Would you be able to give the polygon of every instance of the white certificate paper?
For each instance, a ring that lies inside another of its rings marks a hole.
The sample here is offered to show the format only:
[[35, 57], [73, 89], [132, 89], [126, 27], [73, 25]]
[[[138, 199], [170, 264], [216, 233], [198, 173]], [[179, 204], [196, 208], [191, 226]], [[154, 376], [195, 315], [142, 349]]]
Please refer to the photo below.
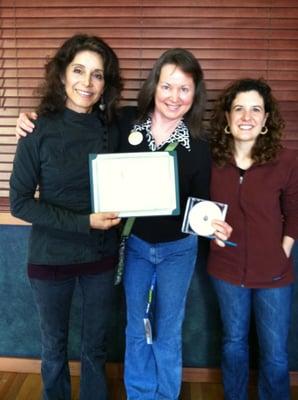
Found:
[[168, 215], [176, 215], [180, 213], [178, 180], [176, 151], [168, 152], [148, 152], [109, 154], [90, 154], [89, 160], [91, 183], [92, 206], [94, 212], [118, 212], [120, 217], [139, 216]]

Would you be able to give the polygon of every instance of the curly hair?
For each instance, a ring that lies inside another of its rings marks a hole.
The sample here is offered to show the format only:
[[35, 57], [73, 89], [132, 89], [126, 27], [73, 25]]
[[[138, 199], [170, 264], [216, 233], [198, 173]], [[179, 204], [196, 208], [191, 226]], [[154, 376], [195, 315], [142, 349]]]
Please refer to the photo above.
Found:
[[262, 164], [276, 158], [278, 152], [282, 147], [281, 142], [282, 132], [285, 126], [284, 121], [280, 113], [277, 101], [272, 94], [271, 88], [263, 78], [257, 79], [246, 78], [235, 81], [225, 88], [216, 100], [210, 121], [210, 142], [213, 159], [218, 166], [224, 166], [233, 158], [234, 150], [234, 143], [233, 136], [225, 133], [224, 130], [227, 124], [225, 113], [230, 113], [232, 104], [236, 96], [242, 92], [257, 91], [263, 99], [264, 103], [265, 113], [269, 113], [266, 122], [266, 126], [268, 130], [267, 134], [258, 136], [256, 141], [252, 149], [251, 156], [255, 163]]
[[[43, 84], [39, 87], [38, 92], [42, 97], [36, 112], [41, 115], [49, 114], [59, 112], [64, 109], [66, 97], [64, 86], [60, 78], [64, 75], [67, 67], [72, 61], [78, 52], [88, 50], [97, 53], [102, 57], [104, 65], [104, 78], [105, 80], [104, 95], [105, 110], [103, 115], [107, 122], [111, 122], [115, 114], [120, 97], [121, 91], [123, 86], [120, 74], [119, 62], [115, 53], [103, 40], [96, 36], [90, 36], [86, 34], [76, 34], [64, 42], [54, 55], [45, 66], [45, 78]], [[97, 109], [99, 101], [92, 108]]]
[[159, 81], [162, 67], [168, 64], [172, 64], [180, 68], [185, 73], [191, 75], [195, 85], [195, 93], [192, 106], [184, 117], [188, 125], [190, 132], [193, 137], [198, 137], [202, 136], [203, 118], [206, 101], [206, 91], [203, 72], [199, 63], [192, 53], [185, 49], [179, 48], [174, 48], [166, 51], [161, 55], [155, 63], [148, 77], [144, 83], [139, 93], [138, 100], [138, 112], [139, 110], [138, 122], [143, 122], [147, 118], [149, 113], [153, 112], [155, 105], [155, 101], [154, 101], [156, 89]]

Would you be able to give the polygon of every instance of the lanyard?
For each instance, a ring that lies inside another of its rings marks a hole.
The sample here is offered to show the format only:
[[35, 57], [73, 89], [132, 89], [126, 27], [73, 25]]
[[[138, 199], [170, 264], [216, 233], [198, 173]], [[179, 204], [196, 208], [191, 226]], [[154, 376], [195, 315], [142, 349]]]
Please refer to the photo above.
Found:
[[154, 271], [153, 275], [152, 275], [150, 287], [148, 294], [148, 299], [146, 309], [145, 316], [143, 319], [145, 331], [146, 339], [147, 344], [151, 344], [153, 343], [153, 339], [152, 326], [150, 315], [150, 311], [152, 303], [153, 294], [155, 289], [156, 283], [156, 272]]
[[148, 294], [148, 299], [146, 308], [145, 317], [149, 317], [149, 315], [152, 303], [153, 294], [155, 289], [156, 283], [156, 272], [154, 272], [152, 276], [150, 287]]

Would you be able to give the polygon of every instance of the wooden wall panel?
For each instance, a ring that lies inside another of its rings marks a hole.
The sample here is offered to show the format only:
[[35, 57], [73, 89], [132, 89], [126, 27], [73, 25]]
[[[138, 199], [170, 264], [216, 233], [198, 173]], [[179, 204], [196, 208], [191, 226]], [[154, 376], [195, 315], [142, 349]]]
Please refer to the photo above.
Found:
[[38, 102], [35, 90], [43, 76], [44, 62], [66, 38], [77, 32], [85, 32], [103, 37], [115, 50], [120, 59], [125, 85], [123, 96], [123, 103], [134, 104], [139, 88], [155, 60], [168, 47], [185, 47], [192, 51], [200, 61], [205, 72], [208, 94], [207, 120], [214, 100], [221, 89], [233, 79], [248, 76], [266, 78], [272, 86], [279, 101], [287, 123], [284, 140], [286, 147], [298, 148], [298, 30], [298, 0], [253, 0], [248, 3], [237, 0], [186, 0], [182, 2], [178, 0], [112, 0], [84, 0], [53, 0], [44, 4], [39, 0], [3, 0], [0, 4], [1, 21], [0, 82], [0, 210], [7, 210], [8, 182], [16, 144], [14, 136], [14, 126], [19, 112], [34, 108]]

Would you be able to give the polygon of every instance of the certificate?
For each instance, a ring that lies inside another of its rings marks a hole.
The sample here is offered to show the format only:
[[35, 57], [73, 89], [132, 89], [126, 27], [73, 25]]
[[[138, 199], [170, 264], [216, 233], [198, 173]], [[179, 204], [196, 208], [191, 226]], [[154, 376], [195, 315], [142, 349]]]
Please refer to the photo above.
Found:
[[177, 156], [175, 151], [169, 152], [165, 151], [163, 152], [148, 152], [109, 154], [89, 154], [89, 161], [91, 184], [91, 195], [93, 212], [118, 212], [120, 217], [139, 216], [178, 215], [180, 211], [177, 163]]

